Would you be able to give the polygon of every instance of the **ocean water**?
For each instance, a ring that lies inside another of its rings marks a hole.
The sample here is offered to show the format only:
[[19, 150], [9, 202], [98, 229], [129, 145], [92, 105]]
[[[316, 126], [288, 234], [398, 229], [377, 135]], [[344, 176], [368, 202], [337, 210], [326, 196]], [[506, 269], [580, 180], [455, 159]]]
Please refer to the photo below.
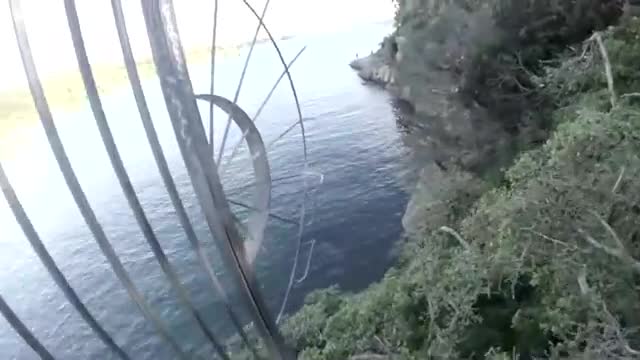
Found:
[[[308, 277], [294, 288], [286, 310], [295, 312], [309, 291], [334, 285], [353, 292], [379, 279], [393, 262], [394, 245], [401, 237], [401, 219], [408, 197], [400, 183], [408, 158], [390, 95], [379, 89], [363, 85], [347, 63], [356, 56], [367, 55], [390, 30], [391, 24], [373, 24], [337, 32], [295, 37], [279, 42], [287, 62], [304, 46], [308, 47], [291, 69], [305, 120], [308, 161], [305, 168], [299, 127], [268, 148], [273, 180], [272, 213], [295, 221], [299, 218], [305, 175], [309, 189], [302, 261], [305, 266], [311, 242], [315, 242]], [[128, 297], [84, 223], [61, 176], [41, 128], [35, 126], [20, 130], [21, 144], [11, 157], [0, 159], [22, 203], [45, 244], [90, 311], [134, 359], [170, 359], [172, 354]], [[206, 355], [213, 352], [180, 304], [138, 228], [112, 170], [88, 104], [76, 112], [55, 112], [55, 120], [73, 166], [99, 220], [125, 266], [149, 302], [171, 326], [182, 345]], [[54, 284], [23, 235], [4, 199], [0, 199], [0, 293], [42, 342], [60, 359], [114, 359]], [[103, 98], [105, 110], [120, 153], [154, 231], [197, 307], [205, 313], [208, 325], [222, 337], [233, 333], [216, 292], [212, 289], [181, 228], [153, 160], [130, 89], [123, 88]], [[144, 84], [152, 116], [173, 175], [198, 236], [206, 243], [214, 265], [233, 296], [233, 286], [226, 278], [179, 153], [157, 81], [151, 79]], [[295, 253], [297, 226], [271, 218], [256, 265], [265, 298], [274, 313], [280, 308]], [[255, 48], [238, 103], [250, 116], [254, 114], [283, 69], [271, 44], [259, 44]], [[297, 120], [297, 111], [285, 77], [256, 124], [268, 145]], [[246, 148], [226, 168], [223, 182], [232, 200], [251, 202], [246, 190], [232, 190], [253, 181]], [[217, 64], [216, 93], [232, 99], [248, 49], [243, 49], [239, 56], [222, 59]], [[35, 355], [4, 319], [0, 318], [0, 359], [37, 359]], [[208, 92], [209, 70], [207, 64], [191, 64], [190, 72], [196, 92]], [[220, 146], [226, 115], [215, 112], [215, 142]], [[238, 129], [231, 129], [229, 145], [240, 137]]]

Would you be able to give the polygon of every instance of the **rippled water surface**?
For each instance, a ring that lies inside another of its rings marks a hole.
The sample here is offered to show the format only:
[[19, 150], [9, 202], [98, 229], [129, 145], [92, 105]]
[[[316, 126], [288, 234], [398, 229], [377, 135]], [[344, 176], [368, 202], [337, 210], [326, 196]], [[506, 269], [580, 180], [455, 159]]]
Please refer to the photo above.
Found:
[[[363, 85], [347, 64], [357, 53], [367, 55], [390, 30], [389, 24], [361, 27], [344, 32], [293, 38], [280, 43], [286, 59], [291, 59], [303, 45], [309, 47], [292, 69], [305, 120], [310, 170], [325, 177], [321, 186], [313, 175], [308, 177], [311, 188], [305, 241], [316, 241], [308, 279], [294, 288], [288, 310], [297, 309], [308, 291], [336, 284], [354, 291], [380, 278], [391, 263], [394, 243], [400, 238], [400, 220], [407, 198], [398, 181], [407, 159], [388, 94]], [[22, 202], [49, 250], [92, 313], [103, 323], [107, 331], [136, 359], [165, 359], [170, 353], [127, 296], [89, 232], [68, 191], [40, 128], [22, 129], [23, 145], [10, 157], [1, 160]], [[111, 168], [88, 106], [80, 112], [54, 114], [75, 171], [110, 239], [136, 283], [184, 344], [204, 352], [211, 351], [180, 306], [137, 226]], [[32, 330], [61, 359], [111, 358], [102, 344], [63, 297], [33, 252], [4, 202], [0, 201], [0, 292]], [[228, 333], [227, 319], [181, 229], [156, 168], [131, 93], [125, 88], [104, 98], [104, 106], [118, 146], [139, 198], [171, 262], [176, 266], [196, 305], [205, 313], [210, 326], [220, 333]], [[296, 243], [296, 226], [271, 219], [264, 245], [258, 256], [258, 270], [265, 297], [275, 313], [279, 307], [287, 283]], [[159, 135], [180, 192], [200, 238], [209, 244], [213, 260], [218, 261], [179, 153], [157, 83], [149, 80], [144, 86]], [[257, 45], [238, 103], [252, 116], [282, 70], [271, 44]], [[295, 106], [285, 78], [258, 121], [258, 127], [267, 144], [297, 119]], [[303, 168], [301, 133], [298, 128], [271, 147], [269, 157], [274, 179], [302, 174]], [[301, 176], [274, 182], [272, 208], [275, 215], [295, 219], [299, 214], [303, 185]], [[222, 59], [218, 64], [217, 93], [232, 99], [247, 49], [238, 57]], [[36, 359], [34, 354], [0, 317], [0, 359]], [[228, 190], [251, 181], [245, 150], [227, 169], [224, 182]], [[191, 74], [196, 91], [208, 92], [208, 65], [192, 65]], [[219, 146], [226, 117], [216, 112], [216, 141]], [[248, 202], [248, 195], [239, 190], [230, 197]], [[241, 135], [233, 130], [232, 140]], [[305, 261], [308, 247], [302, 248]]]

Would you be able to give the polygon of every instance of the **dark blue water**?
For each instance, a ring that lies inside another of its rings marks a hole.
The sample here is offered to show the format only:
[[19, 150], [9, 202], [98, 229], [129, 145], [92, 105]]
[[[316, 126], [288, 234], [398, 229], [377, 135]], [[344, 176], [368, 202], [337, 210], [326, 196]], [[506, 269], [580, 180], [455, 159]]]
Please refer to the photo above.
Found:
[[[321, 185], [315, 176], [307, 176], [310, 187], [305, 243], [316, 241], [308, 278], [294, 288], [287, 310], [296, 310], [309, 290], [336, 285], [348, 290], [359, 290], [382, 276], [393, 260], [393, 247], [401, 232], [400, 220], [408, 197], [400, 188], [400, 175], [406, 169], [407, 151], [403, 148], [389, 96], [381, 90], [364, 86], [347, 65], [356, 53], [366, 54], [378, 46], [378, 42], [389, 30], [389, 25], [372, 25], [345, 32], [293, 38], [280, 43], [286, 59], [291, 59], [303, 45], [309, 47], [292, 69], [305, 120], [308, 155], [307, 171], [324, 176]], [[24, 142], [17, 157], [1, 159], [19, 196], [49, 250], [89, 308], [134, 359], [166, 359], [171, 355], [128, 297], [96, 245], [73, 202], [49, 150], [41, 128], [23, 129]], [[105, 231], [140, 289], [183, 343], [205, 354], [211, 351], [176, 299], [135, 222], [115, 178], [88, 107], [74, 113], [56, 113], [56, 121], [72, 163]], [[27, 243], [4, 201], [0, 201], [0, 292], [45, 345], [60, 359], [113, 358], [66, 301]], [[171, 262], [175, 265], [195, 304], [206, 313], [210, 326], [221, 334], [228, 332], [227, 319], [218, 300], [183, 233], [157, 171], [129, 90], [125, 88], [104, 98], [106, 113], [128, 172], [153, 227]], [[256, 262], [263, 292], [274, 313], [279, 309], [288, 280], [296, 244], [297, 227], [272, 219]], [[157, 83], [149, 80], [144, 86], [159, 135], [181, 195], [200, 238], [207, 243], [215, 264], [219, 262], [180, 156]], [[256, 48], [238, 103], [252, 116], [282, 70], [271, 44], [260, 44]], [[268, 144], [297, 119], [292, 94], [285, 79], [261, 115], [257, 126]], [[274, 179], [303, 173], [302, 134], [298, 128], [271, 147], [268, 154]], [[295, 220], [299, 215], [303, 189], [302, 176], [273, 183], [272, 213]], [[232, 99], [247, 49], [239, 57], [223, 59], [218, 62], [217, 93]], [[0, 359], [33, 359], [37, 358], [2, 318], [0, 322]], [[227, 190], [252, 181], [246, 150], [228, 166], [224, 180]], [[196, 91], [208, 92], [208, 66], [195, 64], [190, 69]], [[226, 116], [216, 112], [216, 143], [220, 144]], [[241, 191], [230, 194], [235, 199], [249, 202], [249, 196]], [[231, 131], [232, 143], [241, 136], [238, 130]], [[304, 264], [309, 245], [302, 250]], [[216, 265], [223, 279], [224, 270]]]

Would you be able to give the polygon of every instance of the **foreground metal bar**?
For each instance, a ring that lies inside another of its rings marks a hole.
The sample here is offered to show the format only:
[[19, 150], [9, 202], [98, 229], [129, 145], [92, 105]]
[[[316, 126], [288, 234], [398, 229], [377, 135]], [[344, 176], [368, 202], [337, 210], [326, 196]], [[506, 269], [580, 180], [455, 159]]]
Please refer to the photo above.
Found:
[[74, 0], [65, 0], [64, 4], [78, 64], [90, 105], [106, 150], [121, 187], [137, 222], [145, 238], [172, 287], [176, 292], [181, 305], [186, 308], [206, 337], [222, 357], [226, 356], [221, 346], [205, 322], [203, 317], [193, 304], [186, 289], [182, 285], [176, 272], [166, 256], [151, 226], [132, 185], [117, 148], [106, 118], [86, 51], [83, 40]]
[[[198, 238], [189, 219], [172, 177], [155, 129], [153, 124], [148, 106], [146, 101], [130, 43], [122, 7], [121, 0], [111, 0], [114, 17], [126, 68], [132, 90], [148, 141], [150, 145], [155, 161], [164, 184], [182, 227], [192, 247], [197, 254], [200, 262], [212, 283], [213, 287], [221, 297], [224, 303], [227, 313], [246, 346], [250, 348], [252, 352], [256, 352], [233, 309], [229, 296], [215, 273], [212, 263], [208, 258], [202, 243]], [[222, 346], [218, 343], [215, 348], [223, 359], [228, 359]]]
[[53, 279], [56, 284], [64, 294], [66, 298], [74, 307], [91, 328], [107, 347], [111, 349], [118, 357], [124, 360], [130, 360], [129, 356], [121, 349], [90, 313], [69, 283], [47, 250], [19, 201], [7, 177], [1, 164], [0, 165], [0, 186], [5, 198], [31, 246]]
[[247, 260], [242, 239], [236, 227], [213, 160], [209, 152], [208, 143], [195, 99], [178, 33], [172, 1], [168, 0], [142, 0], [145, 21], [154, 59], [166, 104], [180, 149], [195, 191], [211, 232], [219, 247], [227, 269], [239, 287], [242, 300], [273, 359], [295, 359], [293, 352], [286, 347], [284, 341], [275, 324], [262, 297], [253, 267]]
[[12, 327], [23, 339], [39, 356], [43, 360], [56, 360], [41, 343], [37, 339], [33, 334], [18, 317], [12, 310], [0, 294], [0, 312], [2, 314]]
[[247, 206], [252, 212], [247, 219], [250, 239], [244, 241], [243, 246], [247, 251], [247, 244], [256, 252], [246, 251], [245, 255], [249, 263], [252, 263], [262, 243], [269, 215], [270, 198], [271, 190], [271, 180], [270, 169], [266, 154], [265, 148], [260, 134], [250, 118], [239, 106], [224, 98], [216, 95], [212, 96], [205, 94], [195, 96], [196, 98], [212, 103], [224, 111], [230, 118], [234, 120], [240, 129], [248, 134], [246, 138], [250, 152], [256, 179], [261, 179], [255, 187], [253, 194], [253, 205]]
[[[276, 319], [276, 323], [279, 323], [284, 314], [290, 293], [293, 288], [302, 245], [305, 226], [306, 205], [308, 190], [305, 177], [302, 197], [303, 197], [301, 208], [296, 250], [294, 260], [290, 274], [290, 277], [281, 307]], [[277, 53], [282, 64], [285, 68], [286, 74], [290, 84], [295, 101], [298, 114], [298, 121], [303, 139], [306, 138], [304, 125], [296, 89], [284, 58], [271, 33], [264, 23], [263, 19], [248, 2], [247, 0], [242, 0], [247, 7], [255, 16], [267, 34]], [[305, 169], [307, 165], [307, 148], [306, 141], [303, 141], [303, 152]], [[279, 138], [283, 137], [289, 130], [286, 130]]]
[[19, 0], [9, 0], [13, 24], [24, 68], [34, 102], [51, 148], [66, 183], [86, 223], [103, 253], [109, 262], [115, 273], [144, 316], [152, 322], [161, 337], [168, 342], [180, 359], [187, 359], [177, 342], [171, 336], [168, 328], [158, 315], [153, 311], [133, 282], [115, 252], [88, 201], [73, 170], [55, 126], [51, 112], [40, 80], [35, 65], [24, 22]]

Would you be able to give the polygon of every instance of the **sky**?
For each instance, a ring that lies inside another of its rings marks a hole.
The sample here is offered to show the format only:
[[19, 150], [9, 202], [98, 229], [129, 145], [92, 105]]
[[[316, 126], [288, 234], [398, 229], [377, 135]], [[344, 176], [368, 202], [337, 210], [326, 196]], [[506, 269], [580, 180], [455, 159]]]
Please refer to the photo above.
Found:
[[[364, 23], [390, 20], [393, 15], [392, 0], [271, 0], [265, 20], [274, 36], [286, 36], [314, 32], [336, 31]], [[22, 6], [39, 73], [44, 76], [75, 69], [76, 64], [65, 15], [63, 0], [22, 0]], [[92, 64], [113, 64], [122, 62], [120, 50], [109, 0], [77, 0], [76, 3], [88, 53]], [[200, 49], [209, 47], [213, 22], [213, 0], [174, 0], [180, 32], [185, 49]], [[258, 22], [240, 0], [219, 0], [218, 44], [225, 46], [250, 41]], [[13, 31], [8, 4], [5, 0], [0, 8], [0, 90], [26, 86], [26, 84]], [[133, 49], [138, 58], [147, 58], [150, 52], [139, 0], [122, 0]], [[256, 11], [261, 12], [266, 0], [249, 0]]]

